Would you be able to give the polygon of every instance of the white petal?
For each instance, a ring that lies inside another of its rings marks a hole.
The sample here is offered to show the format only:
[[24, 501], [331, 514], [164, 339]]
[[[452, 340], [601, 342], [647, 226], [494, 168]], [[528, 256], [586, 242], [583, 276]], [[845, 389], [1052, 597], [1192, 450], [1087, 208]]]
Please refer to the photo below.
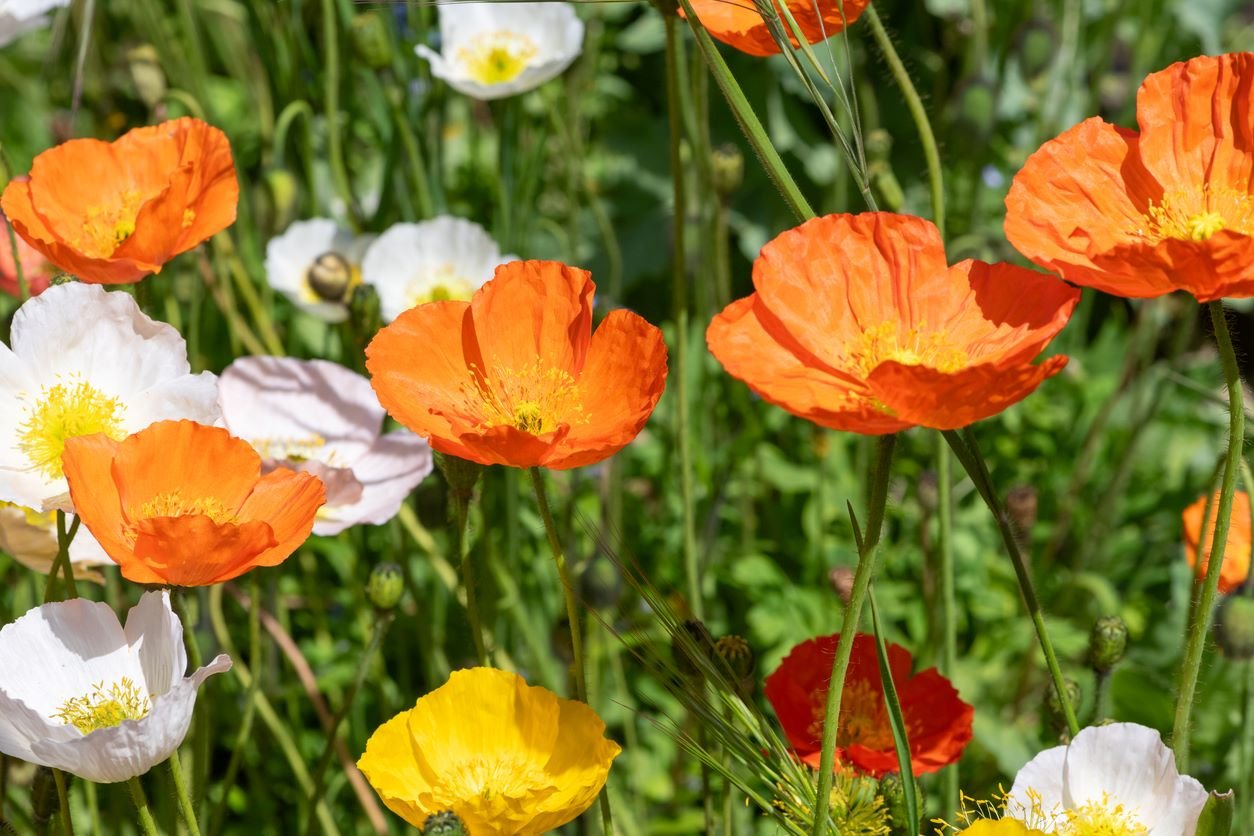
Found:
[[101, 783], [116, 783], [143, 774], [172, 755], [185, 738], [193, 715], [198, 688], [208, 676], [229, 670], [232, 663], [228, 656], [221, 655], [190, 677], [180, 680], [169, 692], [152, 700], [151, 713], [139, 720], [128, 720], [115, 727], [105, 728], [71, 740], [46, 739], [32, 742], [31, 749], [36, 758], [47, 765], [59, 768], [85, 779]]
[[135, 607], [128, 612], [125, 628], [125, 634], [132, 651], [138, 658], [143, 674], [146, 691], [152, 697], [161, 696], [171, 689], [184, 675], [187, 664], [183, 626], [171, 607], [168, 590], [146, 592]]
[[135, 433], [158, 421], [187, 419], [206, 425], [214, 425], [222, 417], [218, 401], [218, 381], [214, 374], [206, 371], [195, 375], [188, 375], [157, 384], [135, 397], [127, 412], [123, 424], [128, 433]]
[[1050, 814], [1064, 809], [1064, 769], [1067, 747], [1058, 746], [1040, 752], [1017, 773], [1014, 783], [1006, 799], [1006, 816], [1031, 823], [1036, 827], [1042, 826], [1035, 821], [1044, 812], [1047, 822]]
[[31, 745], [34, 741], [52, 738], [66, 740], [80, 734], [76, 728], [61, 723], [38, 713], [21, 701], [11, 697], [0, 688], [0, 753], [32, 763], [42, 763], [31, 750]]
[[359, 248], [351, 233], [326, 217], [294, 222], [282, 234], [270, 240], [267, 245], [265, 265], [268, 282], [303, 310], [327, 322], [342, 322], [347, 316], [347, 309], [345, 305], [320, 299], [307, 284], [308, 269], [318, 257], [329, 252], [337, 252], [354, 264], [359, 260]]
[[386, 522], [396, 515], [405, 499], [416, 486], [431, 473], [433, 466], [432, 453], [426, 441], [405, 429], [383, 435], [368, 453], [353, 464], [353, 473], [362, 486], [362, 497], [352, 505], [326, 506], [320, 513], [313, 530], [315, 534], [327, 536], [336, 534], [351, 526], [364, 523], [379, 525]]

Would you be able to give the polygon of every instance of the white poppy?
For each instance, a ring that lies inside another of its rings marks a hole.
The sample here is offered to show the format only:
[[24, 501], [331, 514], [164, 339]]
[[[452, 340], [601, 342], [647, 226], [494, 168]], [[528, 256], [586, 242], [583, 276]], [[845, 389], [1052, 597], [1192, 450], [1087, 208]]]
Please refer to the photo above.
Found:
[[1131, 723], [1118, 723], [1082, 729], [1069, 746], [1060, 746], [1043, 751], [1019, 771], [1006, 802], [1006, 817], [1020, 820], [1047, 833], [1065, 834], [1104, 833], [1137, 834], [1141, 836], [1193, 836], [1208, 794], [1198, 781], [1177, 771], [1174, 756], [1154, 729]]
[[226, 425], [230, 432], [254, 445], [269, 468], [282, 466], [311, 473], [324, 480], [328, 502], [319, 510], [312, 532], [331, 536], [360, 523], [381, 524], [395, 516], [406, 497], [433, 469], [432, 454], [426, 441], [405, 429], [381, 435], [385, 414], [367, 378], [329, 361], [268, 357], [248, 357], [235, 360], [223, 373], [220, 380], [220, 400]]
[[199, 687], [208, 676], [231, 669], [231, 660], [222, 654], [187, 678], [184, 674], [187, 664], [182, 625], [170, 607], [168, 591], [146, 592], [128, 615], [124, 628], [108, 605], [79, 599], [41, 605], [0, 630], [0, 752], [18, 759], [59, 769], [91, 781], [114, 784], [143, 774], [172, 755], [187, 735]]
[[106, 291], [100, 286], [73, 282], [52, 287], [24, 303], [13, 317], [10, 347], [0, 344], [0, 499], [40, 511], [56, 508], [72, 510], [60, 460], [67, 438], [102, 433], [119, 440], [160, 420], [184, 418], [211, 425], [221, 417], [216, 400], [216, 377], [211, 373], [191, 374], [184, 340], [174, 328], [146, 317], [130, 294]]
[[316, 218], [293, 223], [281, 234], [267, 243], [265, 266], [268, 283], [303, 310], [327, 322], [336, 323], [344, 321], [348, 315], [348, 304], [355, 289], [361, 282], [361, 256], [368, 239], [358, 239], [331, 219]]
[[4, 46], [26, 32], [45, 25], [47, 20], [46, 14], [52, 10], [70, 5], [71, 0], [0, 0], [0, 46]]
[[440, 5], [438, 9], [441, 51], [437, 52], [423, 45], [416, 46], [417, 54], [430, 62], [432, 73], [463, 94], [481, 100], [493, 100], [526, 92], [559, 75], [579, 56], [585, 28], [572, 4], [563, 2], [487, 2]]
[[469, 300], [477, 289], [491, 278], [496, 267], [505, 262], [516, 260], [517, 256], [502, 256], [498, 245], [481, 226], [471, 221], [451, 216], [439, 216], [426, 222], [394, 224], [375, 240], [366, 252], [362, 267], [362, 279], [377, 290], [383, 319], [389, 323], [410, 307], [427, 302], [452, 299]]
[[[58, 552], [55, 512], [42, 513], [0, 501], [0, 551], [8, 554], [24, 566], [45, 575], [50, 572]], [[76, 578], [90, 580], [99, 584], [104, 578], [90, 568], [114, 563], [85, 526], [80, 526], [70, 544], [69, 554]], [[72, 524], [73, 518], [68, 517], [67, 526]]]

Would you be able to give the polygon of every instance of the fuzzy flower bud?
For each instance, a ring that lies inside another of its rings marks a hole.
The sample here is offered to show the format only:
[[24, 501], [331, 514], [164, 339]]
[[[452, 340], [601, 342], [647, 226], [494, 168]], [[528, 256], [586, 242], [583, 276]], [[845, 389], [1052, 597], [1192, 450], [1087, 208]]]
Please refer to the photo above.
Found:
[[1254, 598], [1237, 594], [1226, 598], [1220, 606], [1217, 616], [1215, 632], [1217, 641], [1225, 657], [1234, 660], [1248, 660], [1254, 658]]
[[430, 816], [425, 820], [421, 832], [423, 836], [467, 836], [468, 832], [462, 820], [453, 811], [445, 811]]
[[367, 597], [378, 610], [390, 610], [398, 604], [404, 592], [404, 577], [400, 566], [394, 563], [387, 562], [380, 564], [373, 569], [368, 580], [366, 589]]
[[[1050, 726], [1060, 735], [1067, 735], [1069, 727], [1055, 688], [1052, 684], [1047, 687], [1044, 703], [1044, 707]], [[1078, 707], [1081, 696], [1079, 682], [1069, 677], [1063, 679], [1068, 701], [1074, 710]]]
[[855, 577], [855, 570], [848, 566], [838, 566], [829, 571], [829, 581], [844, 605], [848, 605], [851, 600]]
[[1037, 522], [1038, 512], [1038, 495], [1036, 489], [1030, 485], [1020, 485], [1011, 489], [1007, 495], [1006, 502], [1007, 511], [1017, 531], [1024, 537], [1028, 537]]
[[719, 638], [715, 644], [715, 652], [727, 667], [735, 681], [738, 694], [746, 701], [750, 699], [755, 688], [756, 656], [751, 646], [743, 637], [736, 635], [727, 635]]
[[744, 156], [738, 146], [731, 144], [723, 144], [713, 150], [711, 158], [712, 168], [712, 180], [714, 189], [719, 198], [725, 202], [738, 190], [743, 181], [745, 166]]
[[1091, 632], [1088, 653], [1088, 664], [1096, 671], [1107, 674], [1122, 659], [1126, 650], [1128, 637], [1128, 629], [1123, 619], [1117, 616], [1099, 618]]
[[449, 491], [467, 499], [472, 495], [475, 486], [484, 468], [480, 464], [435, 451], [434, 456], [435, 462], [449, 487]]

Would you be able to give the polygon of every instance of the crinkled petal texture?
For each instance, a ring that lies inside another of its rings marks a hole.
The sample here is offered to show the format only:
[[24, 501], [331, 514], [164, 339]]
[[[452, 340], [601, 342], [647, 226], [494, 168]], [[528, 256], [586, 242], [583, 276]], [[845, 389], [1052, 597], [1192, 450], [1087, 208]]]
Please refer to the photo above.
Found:
[[[330, 323], [342, 322], [348, 318], [347, 299], [360, 279], [360, 263], [364, 248], [361, 241], [331, 219], [316, 218], [293, 222], [283, 233], [267, 241], [265, 267], [268, 284], [281, 292], [299, 308], [316, 317]], [[310, 282], [310, 271], [321, 258], [327, 266], [347, 270], [343, 295], [339, 298], [323, 298]]]
[[312, 532], [330, 536], [359, 523], [381, 524], [394, 517], [406, 496], [433, 470], [433, 460], [428, 443], [408, 430], [380, 435], [385, 415], [367, 378], [328, 361], [270, 357], [248, 357], [235, 360], [220, 376], [219, 397], [227, 430], [251, 443], [270, 468], [281, 467], [313, 473], [327, 485], [327, 504], [320, 510]]
[[102, 434], [71, 439], [67, 444], [64, 461], [71, 496], [83, 522], [119, 566], [124, 577], [138, 583], [189, 586], [209, 585], [228, 581], [256, 567], [279, 565], [308, 538], [318, 509], [325, 503], [325, 487], [317, 477], [282, 468], [263, 475], [261, 459], [248, 443], [231, 436], [226, 430], [185, 421], [161, 421], [119, 443]]
[[36, 156], [29, 176], [11, 181], [0, 198], [0, 206], [20, 236], [57, 266], [89, 283], [131, 283], [160, 270], [167, 261], [229, 226], [235, 219], [239, 190], [227, 137], [218, 129], [194, 118], [181, 118], [155, 126], [133, 129], [112, 144], [92, 139], [73, 139]]
[[1182, 289], [1203, 302], [1254, 295], [1254, 53], [1239, 53], [1179, 62], [1146, 78], [1136, 98], [1139, 133], [1115, 127], [1097, 118], [1088, 119], [1040, 147], [1016, 176], [1006, 200], [1005, 232], [1010, 242], [1029, 259], [1075, 283], [1124, 297], [1152, 297]]
[[[780, 47], [773, 37], [768, 26], [752, 0], [692, 0], [692, 6], [702, 24], [714, 38], [750, 55], [768, 56], [780, 53]], [[842, 31], [857, 20], [869, 4], [869, 0], [786, 0], [786, 6], [809, 43], [817, 44]], [[781, 13], [781, 23], [794, 47], [800, 46], [791, 26], [782, 15], [782, 8], [777, 0], [776, 7]], [[686, 17], [684, 10], [679, 9], [680, 17]]]
[[1099, 821], [1120, 825], [1130, 832], [1143, 832], [1149, 836], [1193, 836], [1208, 794], [1196, 779], [1178, 774], [1173, 753], [1163, 743], [1157, 731], [1131, 722], [1084, 728], [1069, 745], [1043, 751], [1019, 772], [1007, 800], [1007, 815], [1029, 820], [1033, 817], [1072, 825], [1076, 832], [1088, 832], [1077, 826]]
[[[888, 644], [889, 667], [899, 695], [910, 744], [912, 768], [918, 774], [934, 772], [958, 760], [972, 736], [974, 708], [961, 700], [950, 682], [933, 668], [911, 675], [912, 657], [901, 645]], [[842, 700], [837, 733], [837, 760], [876, 777], [898, 770], [894, 741], [884, 698], [874, 637], [860, 633], [855, 637]], [[800, 760], [817, 769], [820, 764], [822, 729], [833, 658], [839, 641], [839, 634], [810, 639], [794, 647], [775, 672], [767, 677], [764, 690]]]
[[12, 319], [11, 348], [0, 344], [0, 489], [0, 499], [39, 511], [54, 507], [72, 511], [62, 470], [62, 450], [69, 437], [100, 432], [118, 440], [159, 420], [186, 418], [210, 425], [220, 419], [216, 377], [210, 372], [191, 374], [185, 341], [174, 328], [145, 316], [130, 294], [76, 282], [55, 286], [23, 304]]
[[662, 393], [667, 373], [665, 344], [660, 330], [629, 311], [612, 311], [592, 333], [592, 302], [595, 286], [587, 272], [555, 262], [517, 261], [501, 265], [470, 302], [436, 301], [410, 309], [380, 331], [367, 348], [367, 367], [380, 402], [395, 419], [427, 440], [436, 451], [484, 464], [565, 469], [599, 462], [623, 448], [640, 432]]
[[604, 736], [605, 725], [587, 704], [561, 699], [545, 688], [530, 686], [518, 675], [486, 667], [455, 671], [446, 684], [418, 700], [414, 708], [395, 717], [375, 730], [358, 765], [388, 808], [415, 826], [421, 826], [427, 816], [451, 809], [476, 836], [532, 835], [546, 833], [578, 817], [596, 798], [621, 747]]
[[1056, 356], [1036, 366], [1031, 362], [1068, 321], [1080, 292], [1052, 277], [1009, 265], [967, 261], [947, 267], [939, 233], [931, 223], [914, 217], [884, 213], [817, 217], [767, 243], [754, 265], [755, 294], [732, 303], [712, 321], [706, 333], [709, 348], [725, 369], [767, 400], [803, 418], [834, 429], [870, 434], [890, 433], [914, 426], [953, 430], [991, 416], [1020, 401], [1066, 364], [1066, 357]]
[[503, 98], [530, 91], [562, 73], [581, 53], [585, 26], [577, 15], [573, 4], [564, 2], [468, 2], [442, 5], [438, 9], [442, 51], [437, 52], [424, 45], [416, 47], [416, 54], [430, 62], [432, 73], [462, 94], [484, 101]]
[[[182, 742], [190, 725], [198, 689], [208, 676], [228, 670], [232, 661], [222, 654], [187, 678], [182, 624], [170, 608], [168, 591], [145, 593], [122, 626], [108, 605], [77, 599], [42, 605], [0, 630], [0, 752], [30, 762], [64, 770], [87, 780], [105, 783], [121, 782], [142, 774], [172, 755]], [[107, 721], [87, 730], [60, 717], [67, 704], [129, 682], [141, 708], [119, 722]]]
[[[1239, 588], [1249, 576], [1251, 559], [1250, 498], [1244, 491], [1237, 491], [1234, 495], [1229, 531], [1223, 555], [1218, 588], [1221, 593], [1228, 594]], [[1185, 509], [1183, 513], [1183, 537], [1187, 561], [1200, 582], [1206, 575], [1215, 531], [1218, 497], [1217, 493], [1211, 502], [1210, 519], [1206, 521], [1206, 535], [1202, 538], [1202, 529], [1208, 498], [1204, 495]], [[1198, 561], [1199, 547], [1204, 542], [1200, 552], [1205, 556]]]

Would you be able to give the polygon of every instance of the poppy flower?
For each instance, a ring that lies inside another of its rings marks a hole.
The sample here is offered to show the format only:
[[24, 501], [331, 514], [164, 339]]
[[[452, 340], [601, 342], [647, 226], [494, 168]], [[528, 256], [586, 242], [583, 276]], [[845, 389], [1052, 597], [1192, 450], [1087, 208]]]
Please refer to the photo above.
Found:
[[52, 264], [41, 253], [17, 236], [16, 258], [9, 236], [9, 228], [7, 222], [0, 216], [0, 291], [17, 298], [22, 297], [17, 267], [20, 264], [27, 291], [30, 296], [37, 295], [47, 288], [55, 270]]
[[833, 429], [876, 435], [918, 426], [948, 431], [994, 415], [1024, 398], [1065, 365], [1068, 358], [1057, 355], [1036, 366], [1032, 361], [1068, 321], [1080, 292], [1053, 277], [1014, 266], [967, 260], [948, 267], [939, 233], [933, 224], [915, 217], [885, 213], [817, 217], [767, 243], [752, 268], [755, 293], [728, 306], [706, 329], [709, 349], [730, 374], [744, 381], [760, 396], [802, 418]]
[[395, 517], [407, 495], [433, 470], [433, 457], [426, 441], [407, 430], [381, 433], [385, 415], [367, 378], [328, 361], [270, 357], [246, 357], [235, 360], [219, 378], [219, 398], [226, 427], [232, 434], [249, 442], [263, 458], [263, 469], [285, 468], [317, 475], [326, 486], [327, 498], [313, 525], [313, 534], [333, 535], [360, 523], [381, 524]]
[[201, 586], [226, 582], [256, 567], [278, 565], [308, 538], [318, 509], [325, 501], [324, 483], [310, 474], [281, 469], [262, 475], [262, 460], [248, 443], [231, 436], [226, 430], [185, 421], [160, 421], [120, 442], [102, 434], [69, 439], [64, 456], [66, 478], [79, 516], [130, 582], [176, 586]]
[[599, 462], [621, 449], [639, 433], [662, 394], [668, 369], [662, 332], [632, 312], [613, 310], [592, 333], [592, 302], [595, 286], [586, 271], [549, 261], [516, 261], [498, 267], [492, 280], [479, 289], [470, 301], [435, 301], [410, 309], [379, 331], [366, 350], [368, 369], [381, 404], [403, 425], [426, 438], [436, 451], [484, 464], [565, 469]]
[[1049, 834], [1144, 834], [1148, 836], [1192, 836], [1209, 795], [1199, 782], [1190, 776], [1179, 774], [1173, 754], [1154, 729], [1132, 723], [1116, 723], [1082, 729], [1070, 744], [1042, 751], [1020, 770], [1006, 799], [1005, 817], [1022, 821]]
[[[917, 774], [930, 773], [957, 761], [972, 736], [973, 707], [960, 699], [951, 682], [933, 668], [911, 675], [912, 657], [902, 646], [888, 643], [889, 667], [899, 696], [910, 745], [913, 771]], [[884, 697], [874, 636], [858, 634], [854, 641], [841, 704], [836, 743], [838, 761], [876, 777], [898, 769], [898, 761]], [[777, 670], [766, 678], [764, 692], [798, 757], [812, 768], [819, 766], [823, 724], [832, 663], [840, 635], [834, 634], [805, 641], [793, 648]]]
[[439, 216], [424, 222], [395, 224], [379, 236], [366, 251], [362, 268], [362, 279], [377, 290], [383, 319], [389, 323], [414, 305], [443, 300], [469, 300], [477, 289], [490, 279], [495, 268], [505, 262], [517, 260], [516, 256], [501, 254], [498, 245], [481, 226], [471, 221], [451, 216]]
[[[1251, 561], [1250, 498], [1243, 490], [1234, 493], [1232, 512], [1227, 542], [1224, 550], [1218, 589], [1223, 594], [1231, 593], [1240, 587], [1248, 577]], [[1215, 529], [1218, 498], [1216, 493], [1205, 537], [1200, 536], [1206, 504], [1206, 495], [1201, 496], [1183, 511], [1183, 530], [1186, 559], [1200, 581], [1206, 576]], [[1203, 560], [1198, 561], [1199, 543], [1205, 541]]]
[[1123, 297], [1153, 297], [1183, 289], [1202, 302], [1254, 295], [1254, 105], [1254, 53], [1238, 53], [1179, 62], [1146, 78], [1137, 95], [1138, 132], [1112, 125], [1095, 116], [1080, 123], [1035, 151], [1015, 177], [1006, 200], [1005, 234], [1025, 257], [1072, 282]]
[[329, 323], [343, 322], [349, 316], [348, 304], [356, 287], [362, 283], [361, 260], [369, 239], [358, 238], [331, 219], [316, 218], [292, 223], [284, 232], [267, 243], [265, 265], [267, 279], [270, 285], [290, 299], [297, 307]]
[[466, 832], [481, 836], [537, 836], [574, 820], [594, 802], [621, 747], [604, 736], [605, 724], [586, 703], [563, 699], [542, 687], [530, 686], [517, 674], [481, 667], [455, 671], [445, 684], [418, 700], [414, 707], [392, 718], [373, 732], [358, 766], [389, 809], [418, 828], [431, 816], [451, 812], [461, 819]]
[[[702, 24], [712, 37], [745, 53], [756, 56], [768, 56], [780, 53], [780, 48], [753, 0], [691, 0], [692, 6]], [[787, 9], [810, 44], [817, 44], [842, 31], [857, 20], [869, 4], [869, 0], [786, 0]], [[794, 47], [799, 46], [788, 20], [781, 18], [783, 27]], [[679, 9], [680, 17], [686, 17], [684, 10]], [[777, 10], [782, 7], [775, 0]]]
[[158, 420], [186, 418], [209, 424], [219, 421], [216, 377], [210, 372], [191, 374], [185, 341], [173, 327], [147, 317], [130, 294], [106, 291], [103, 287], [74, 282], [55, 286], [22, 304], [13, 318], [9, 348], [0, 343], [0, 499], [42, 512], [54, 508], [72, 510], [63, 473], [62, 455], [67, 438], [101, 432], [118, 441]]
[[239, 190], [227, 137], [218, 129], [194, 118], [181, 118], [155, 126], [133, 129], [112, 143], [91, 139], [73, 139], [35, 156], [29, 175], [11, 181], [0, 198], [0, 206], [20, 236], [57, 266], [86, 282], [108, 284], [135, 282], [150, 273], [160, 272], [165, 263], [234, 223]]
[[440, 52], [421, 44], [416, 47], [416, 54], [430, 62], [432, 74], [463, 94], [479, 100], [494, 100], [527, 92], [561, 74], [581, 53], [585, 27], [570, 2], [465, 2], [438, 6]]
[[39, 606], [0, 630], [0, 752], [11, 757], [62, 770], [93, 782], [114, 783], [142, 775], [174, 754], [185, 737], [192, 719], [198, 690], [209, 676], [231, 669], [231, 658], [222, 654], [188, 677], [182, 624], [170, 605], [168, 591], [146, 592], [128, 614], [124, 628], [108, 605], [79, 598]]

